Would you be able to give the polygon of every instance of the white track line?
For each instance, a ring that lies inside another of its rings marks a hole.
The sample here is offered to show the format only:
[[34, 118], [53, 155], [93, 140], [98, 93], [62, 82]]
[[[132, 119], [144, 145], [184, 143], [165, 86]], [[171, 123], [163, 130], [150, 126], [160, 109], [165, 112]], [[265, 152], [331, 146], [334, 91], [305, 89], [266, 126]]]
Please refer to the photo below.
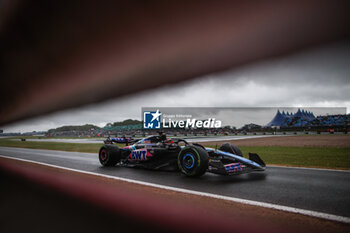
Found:
[[173, 187], [169, 186], [140, 181], [124, 178], [107, 175], [91, 172], [63, 167], [35, 161], [7, 156], [1, 155], [0, 156], [1, 157], [16, 160], [33, 163], [66, 170], [85, 174], [98, 176], [113, 179], [127, 182], [142, 185], [163, 189], [178, 192], [200, 196], [213, 198], [235, 202], [250, 205], [279, 210], [309, 216], [323, 219], [345, 223], [350, 224], [350, 218], [348, 217], [341, 216], [303, 209], [285, 206], [263, 202], [261, 202], [244, 199], [208, 193]]

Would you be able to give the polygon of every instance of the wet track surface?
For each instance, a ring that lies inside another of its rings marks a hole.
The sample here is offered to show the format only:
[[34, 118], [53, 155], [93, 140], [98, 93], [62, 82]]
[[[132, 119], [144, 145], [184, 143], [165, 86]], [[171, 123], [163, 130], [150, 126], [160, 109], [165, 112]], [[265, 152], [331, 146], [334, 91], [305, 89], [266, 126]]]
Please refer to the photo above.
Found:
[[[239, 140], [244, 139], [258, 138], [267, 137], [273, 137], [284, 136], [282, 135], [247, 135], [245, 136], [241, 135], [239, 136], [203, 136], [183, 137], [178, 137], [184, 139], [189, 142], [197, 142], [218, 141]], [[103, 143], [104, 139], [106, 138], [96, 139], [89, 139], [85, 138], [79, 139], [62, 139], [56, 138], [52, 139], [47, 138], [43, 139], [26, 139], [26, 141], [47, 142], [51, 142], [72, 143]], [[19, 141], [22, 139], [10, 139], [15, 141]]]
[[343, 216], [350, 217], [350, 172], [313, 169], [306, 169], [275, 167], [268, 167], [266, 171], [235, 176], [223, 176], [207, 173], [203, 176], [199, 178], [189, 178], [182, 175], [178, 172], [168, 172], [152, 171], [120, 167], [106, 168], [101, 166], [98, 160], [97, 154], [43, 150], [38, 150], [18, 148], [0, 147], [0, 155], [30, 160], [75, 169], [114, 176], [132, 179], [175, 187], [239, 198], [276, 204], [310, 210]]

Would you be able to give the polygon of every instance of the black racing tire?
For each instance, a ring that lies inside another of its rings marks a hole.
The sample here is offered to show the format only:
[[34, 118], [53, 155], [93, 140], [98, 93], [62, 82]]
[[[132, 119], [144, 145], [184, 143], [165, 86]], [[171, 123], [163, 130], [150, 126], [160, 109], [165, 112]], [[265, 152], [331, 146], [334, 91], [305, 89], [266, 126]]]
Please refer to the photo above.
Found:
[[209, 160], [209, 156], [206, 150], [201, 147], [192, 145], [190, 145], [185, 147], [179, 152], [178, 157], [178, 166], [182, 173], [186, 175], [187, 176], [192, 177], [197, 176], [195, 177], [201, 176], [205, 173], [208, 167]]
[[119, 148], [115, 145], [110, 145], [106, 144], [101, 147], [99, 151], [99, 159], [100, 163], [104, 166], [115, 166], [121, 159], [121, 152]]
[[225, 152], [232, 153], [239, 156], [243, 157], [243, 154], [240, 149], [236, 146], [232, 144], [229, 143], [225, 143], [218, 149]]

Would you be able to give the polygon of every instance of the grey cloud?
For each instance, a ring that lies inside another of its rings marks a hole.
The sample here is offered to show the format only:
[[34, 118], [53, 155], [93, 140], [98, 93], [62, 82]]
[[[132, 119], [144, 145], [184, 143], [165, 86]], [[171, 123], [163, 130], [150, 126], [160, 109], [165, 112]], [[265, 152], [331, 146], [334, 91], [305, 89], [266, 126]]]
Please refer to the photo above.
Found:
[[205, 76], [192, 81], [140, 93], [116, 100], [111, 100], [102, 104], [86, 106], [76, 109], [53, 114], [4, 127], [4, 131], [20, 131], [45, 130], [58, 126], [91, 123], [102, 126], [108, 122], [120, 121], [128, 118], [141, 119], [141, 107], [253, 107], [275, 107], [279, 106], [296, 107], [350, 107], [350, 43], [339, 43], [282, 58], [269, 60], [237, 69]]

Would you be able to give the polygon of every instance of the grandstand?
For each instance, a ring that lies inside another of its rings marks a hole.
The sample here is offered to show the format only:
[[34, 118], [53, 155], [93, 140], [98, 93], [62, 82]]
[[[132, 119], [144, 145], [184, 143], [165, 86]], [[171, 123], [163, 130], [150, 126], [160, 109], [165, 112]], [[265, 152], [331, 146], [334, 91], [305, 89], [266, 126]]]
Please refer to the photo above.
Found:
[[289, 127], [293, 126], [298, 127], [302, 127], [307, 125], [307, 123], [315, 119], [316, 118], [312, 112], [307, 111], [298, 109], [298, 110], [295, 114], [287, 112], [286, 114], [283, 110], [282, 114], [278, 109], [277, 112], [275, 116], [266, 126], [267, 127], [271, 127], [275, 126], [280, 127]]
[[317, 129], [317, 128], [321, 129], [326, 127], [348, 128], [349, 125], [350, 115], [343, 114], [333, 115], [319, 116], [315, 117], [313, 113], [308, 111], [298, 109], [298, 110], [295, 114], [291, 113], [285, 113], [283, 110], [282, 114], [279, 109], [275, 116], [265, 127], [294, 128], [309, 128]]

